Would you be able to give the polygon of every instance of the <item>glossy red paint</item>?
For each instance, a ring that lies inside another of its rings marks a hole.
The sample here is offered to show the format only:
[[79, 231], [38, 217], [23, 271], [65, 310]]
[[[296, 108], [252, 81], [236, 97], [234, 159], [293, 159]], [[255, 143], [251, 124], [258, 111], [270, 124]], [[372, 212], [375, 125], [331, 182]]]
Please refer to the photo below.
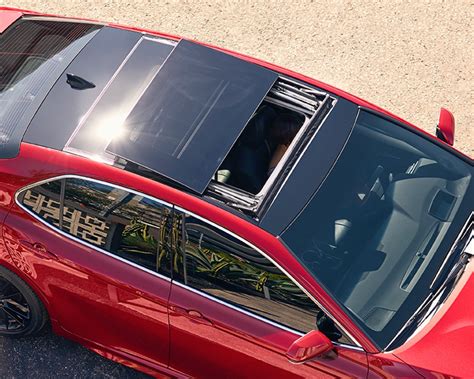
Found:
[[286, 353], [286, 357], [292, 362], [297, 363], [302, 363], [311, 359], [319, 356], [326, 353], [334, 348], [332, 342], [323, 334], [319, 331], [314, 330], [301, 337], [292, 344], [289, 348]]
[[446, 302], [429, 323], [422, 328], [419, 333], [414, 336], [401, 347], [391, 352], [419, 371], [430, 372], [434, 375], [440, 373], [465, 378], [474, 378], [474, 365], [469, 363], [474, 355], [474, 303], [473, 299], [474, 287], [474, 265], [472, 261], [466, 268], [465, 272]]
[[[259, 357], [266, 352], [269, 363], [279, 361], [281, 372], [289, 375], [305, 371], [307, 376], [315, 367], [334, 377], [355, 372], [365, 375], [367, 367], [366, 352], [337, 347], [335, 354], [340, 358], [307, 365], [291, 365], [285, 357], [285, 352], [298, 336], [258, 321], [175, 286], [170, 294], [170, 282], [145, 273], [61, 236], [23, 211], [13, 201], [16, 190], [30, 183], [69, 173], [96, 178], [140, 191], [180, 206], [234, 231], [262, 248], [294, 276], [300, 276], [309, 291], [318, 297], [317, 293], [324, 294], [314, 280], [305, 274], [296, 261], [290, 257], [277, 239], [243, 220], [199, 199], [145, 178], [82, 158], [23, 143], [19, 157], [0, 161], [0, 169], [3, 174], [0, 182], [5, 198], [11, 199], [0, 207], [4, 213], [11, 208], [3, 234], [3, 241], [10, 254], [4, 254], [15, 269], [46, 300], [48, 311], [57, 322], [55, 329], [61, 334], [72, 337], [96, 351], [121, 359], [139, 360], [146, 367], [167, 373], [169, 345], [167, 301], [170, 296], [170, 336], [173, 340], [170, 364], [173, 375], [184, 372], [199, 376], [207, 376], [201, 363], [194, 367], [183, 367], [183, 360], [172, 358], [177, 354], [184, 354], [182, 349], [173, 347], [185, 344], [193, 349], [196, 345], [189, 336], [189, 331], [198, 332], [195, 338], [200, 339], [204, 336], [195, 325], [200, 322], [184, 316], [177, 309], [193, 309], [192, 302], [209, 302], [204, 308], [211, 313], [206, 316], [222, 327], [211, 327], [212, 335], [223, 333], [217, 350], [224, 351], [228, 349], [225, 341], [231, 335], [261, 336], [266, 326], [268, 336], [258, 343], [245, 337], [239, 345], [246, 346], [246, 355], [238, 349], [236, 359], [246, 364], [248, 357]], [[41, 256], [33, 249], [18, 242], [42, 243], [57, 259]], [[343, 313], [325, 294], [319, 301], [334, 313]], [[262, 362], [261, 371], [269, 370], [270, 365]], [[242, 317], [249, 330], [242, 331]], [[346, 329], [358, 330], [352, 325], [346, 324]], [[123, 326], [134, 324], [129, 330]], [[192, 363], [200, 360], [186, 360]], [[202, 327], [210, 327], [204, 323]]]
[[[462, 376], [474, 376], [472, 369], [460, 365], [474, 355], [474, 346], [463, 343], [473, 329], [472, 294], [474, 290], [473, 270], [456, 289], [457, 293], [424, 329], [404, 346], [392, 352], [380, 352], [314, 279], [286, 249], [278, 239], [250, 223], [196, 197], [140, 176], [76, 156], [32, 145], [22, 144], [19, 157], [0, 161], [0, 221], [8, 220], [5, 227], [0, 226], [0, 264], [15, 272], [29, 284], [44, 303], [51, 317], [54, 331], [80, 343], [104, 356], [157, 377], [222, 377], [222, 369], [232, 377], [390, 377], [442, 376], [447, 373]], [[359, 342], [363, 349], [339, 346], [301, 366], [292, 364], [284, 357], [287, 350], [300, 336], [249, 316], [161, 278], [148, 274], [62, 236], [37, 221], [15, 204], [14, 197], [17, 189], [41, 180], [67, 174], [81, 175], [130, 188], [176, 205], [211, 221], [246, 239], [270, 256], [305, 288]], [[262, 61], [225, 50], [220, 50], [312, 84], [363, 106], [408, 123], [380, 108], [328, 85]], [[446, 346], [455, 343], [466, 348], [461, 352], [457, 349], [448, 354], [435, 348], [444, 337]], [[38, 254], [38, 250], [30, 247], [40, 242], [49, 253]], [[152, 34], [179, 39], [173, 36], [152, 32]], [[37, 13], [21, 10], [12, 10], [29, 14]], [[442, 354], [445, 360], [436, 359]], [[145, 30], [122, 27], [132, 30]]]
[[[171, 366], [196, 377], [209, 378], [219, 377], [225, 372], [228, 377], [236, 378], [267, 377], [284, 378], [317, 376], [323, 378], [333, 378], [353, 375], [363, 378], [367, 373], [367, 361], [364, 353], [341, 347], [335, 347], [333, 352], [321, 356], [304, 365], [296, 365], [289, 362], [285, 356], [286, 351], [299, 336], [246, 315], [174, 284], [170, 299], [171, 352], [170, 359]], [[199, 316], [189, 314], [185, 309], [190, 310], [206, 310]]]
[[[420, 378], [427, 377], [420, 374], [420, 373], [409, 367], [401, 360], [392, 354], [386, 353], [382, 353], [380, 354], [369, 354], [368, 356], [369, 370], [368, 379], [386, 379], [409, 378]], [[441, 379], [444, 376], [440, 376]]]
[[[315, 281], [301, 267], [277, 239], [253, 225], [198, 198], [164, 185], [122, 170], [79, 157], [23, 143], [18, 158], [0, 161], [0, 186], [5, 200], [0, 206], [0, 213], [5, 215], [10, 208], [7, 225], [3, 230], [4, 243], [0, 243], [1, 264], [18, 273], [36, 292], [45, 303], [53, 321], [53, 328], [56, 332], [81, 343], [92, 350], [142, 371], [159, 375], [209, 377], [215, 365], [203, 364], [204, 359], [184, 359], [186, 347], [196, 353], [195, 347], [212, 339], [213, 353], [206, 357], [220, 357], [221, 362], [230, 362], [229, 355], [235, 358], [227, 370], [238, 367], [243, 378], [242, 366], [251, 368], [250, 376], [258, 366], [261, 373], [272, 371], [280, 377], [311, 376], [316, 372], [327, 377], [338, 377], [350, 375], [364, 376], [368, 373], [366, 352], [338, 346], [331, 352], [306, 364], [300, 365], [290, 364], [285, 356], [286, 351], [299, 336], [271, 326], [177, 286], [96, 252], [59, 235], [21, 210], [13, 201], [16, 191], [29, 184], [48, 178], [72, 173], [109, 182], [143, 192], [179, 206], [208, 219], [243, 237], [263, 250], [301, 283], [361, 343], [365, 350], [375, 352], [375, 348]], [[58, 259], [39, 257], [35, 251], [18, 245], [20, 240], [39, 242], [48, 248]], [[197, 314], [183, 314], [182, 309], [207, 309], [200, 320]], [[134, 330], [127, 330], [124, 325], [131, 325], [133, 320]], [[169, 310], [165, 309], [169, 295]], [[167, 341], [158, 346], [156, 341]], [[167, 320], [168, 313], [170, 325], [168, 330]]]
[[440, 115], [438, 125], [438, 129], [442, 136], [442, 139], [447, 143], [452, 146], [454, 144], [455, 122], [453, 114], [448, 110], [444, 108], [440, 108]]
[[[60, 235], [40, 222], [30, 217], [15, 206], [7, 218], [8, 227], [4, 228], [4, 241], [16, 266], [37, 283], [41, 292], [50, 299], [50, 310], [60, 322], [62, 328], [71, 333], [101, 344], [109, 346], [118, 351], [132, 351], [140, 358], [162, 363], [166, 366], [169, 352], [167, 304], [170, 288], [170, 282], [152, 276]], [[49, 258], [27, 245], [40, 243], [58, 258]]]
[[4, 32], [7, 28], [17, 20], [22, 17], [23, 13], [19, 11], [13, 10], [2, 10], [0, 7], [0, 34]]
[[302, 285], [321, 302], [324, 307], [337, 318], [340, 323], [358, 340], [367, 352], [376, 352], [377, 350], [372, 343], [354, 324], [335, 302], [330, 298], [309, 273], [305, 271], [294, 257], [288, 253], [286, 249], [278, 239], [268, 233], [238, 217], [198, 198], [162, 184], [119, 169], [76, 156], [37, 146], [26, 144], [22, 144], [19, 158], [0, 162], [0, 170], [16, 176], [23, 175], [20, 181], [21, 185], [16, 185], [10, 195], [14, 198], [14, 192], [20, 187], [42, 180], [53, 177], [72, 173], [89, 177], [124, 186], [150, 195], [188, 210], [230, 230], [260, 248], [271, 256], [294, 277], [298, 277]]

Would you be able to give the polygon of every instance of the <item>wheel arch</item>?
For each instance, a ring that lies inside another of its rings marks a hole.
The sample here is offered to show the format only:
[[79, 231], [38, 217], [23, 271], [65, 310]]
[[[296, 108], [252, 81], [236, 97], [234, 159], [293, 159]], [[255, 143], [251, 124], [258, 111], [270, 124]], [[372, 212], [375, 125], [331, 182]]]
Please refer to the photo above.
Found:
[[28, 286], [38, 298], [44, 306], [50, 321], [53, 328], [54, 329], [59, 326], [58, 321], [54, 318], [54, 314], [52, 311], [51, 303], [39, 286], [34, 283], [34, 279], [21, 270], [13, 264], [5, 260], [0, 260], [0, 266], [16, 275], [28, 285]]

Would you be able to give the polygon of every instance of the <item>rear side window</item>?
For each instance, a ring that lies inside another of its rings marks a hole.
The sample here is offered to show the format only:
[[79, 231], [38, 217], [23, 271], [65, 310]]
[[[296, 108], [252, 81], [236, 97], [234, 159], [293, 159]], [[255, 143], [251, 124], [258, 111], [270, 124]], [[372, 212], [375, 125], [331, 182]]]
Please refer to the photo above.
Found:
[[61, 186], [61, 181], [53, 181], [55, 182], [50, 182], [39, 185], [24, 192], [20, 195], [19, 199], [24, 206], [30, 211], [47, 223], [60, 228], [60, 216], [61, 208], [60, 204]]
[[76, 178], [68, 178], [40, 185], [24, 192], [19, 198], [22, 205], [46, 222], [81, 241], [152, 271], [168, 274], [170, 265], [167, 248], [165, 244], [165, 226], [171, 214], [171, 208], [158, 202], [113, 186], [93, 181]]
[[277, 267], [259, 252], [232, 236], [190, 215], [183, 215], [181, 245], [174, 263], [177, 277], [186, 285], [204, 292], [217, 298], [269, 320], [304, 333], [317, 329], [321, 330], [332, 340], [346, 343], [350, 341], [299, 287]]
[[40, 105], [55, 82], [74, 58], [93, 36], [100, 26], [90, 24], [50, 21], [35, 19], [21, 19], [0, 35], [0, 158], [15, 157], [19, 149], [19, 144], [27, 127]]

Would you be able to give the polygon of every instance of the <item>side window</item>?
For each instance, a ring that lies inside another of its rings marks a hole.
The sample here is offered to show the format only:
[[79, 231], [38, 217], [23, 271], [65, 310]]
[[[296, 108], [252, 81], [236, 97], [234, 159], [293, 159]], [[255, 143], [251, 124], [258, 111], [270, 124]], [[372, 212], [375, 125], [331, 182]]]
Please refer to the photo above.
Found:
[[170, 276], [170, 265], [169, 250], [166, 245], [165, 226], [171, 215], [171, 208], [158, 202], [109, 185], [83, 179], [67, 178], [42, 185], [26, 191], [19, 199], [26, 208], [40, 216], [44, 221], [57, 227], [66, 233], [101, 249], [153, 271]]
[[189, 215], [183, 215], [181, 243], [173, 263], [175, 272], [179, 280], [189, 286], [272, 321], [298, 331], [305, 333], [315, 329], [319, 329], [334, 341], [350, 344], [349, 340], [300, 288], [277, 267], [259, 252], [230, 235], [200, 220]]
[[59, 181], [48, 182], [25, 191], [20, 194], [19, 200], [26, 208], [49, 224], [60, 227], [60, 201], [62, 181], [58, 180]]

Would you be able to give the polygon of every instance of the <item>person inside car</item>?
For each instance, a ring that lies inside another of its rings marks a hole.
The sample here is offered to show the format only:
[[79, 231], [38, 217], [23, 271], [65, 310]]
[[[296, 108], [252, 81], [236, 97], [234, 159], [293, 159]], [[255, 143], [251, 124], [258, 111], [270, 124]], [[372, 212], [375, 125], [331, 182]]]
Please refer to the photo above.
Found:
[[271, 145], [275, 146], [268, 168], [267, 175], [270, 176], [278, 164], [296, 135], [300, 129], [301, 123], [297, 118], [290, 114], [284, 114], [275, 119], [270, 130], [270, 137]]

